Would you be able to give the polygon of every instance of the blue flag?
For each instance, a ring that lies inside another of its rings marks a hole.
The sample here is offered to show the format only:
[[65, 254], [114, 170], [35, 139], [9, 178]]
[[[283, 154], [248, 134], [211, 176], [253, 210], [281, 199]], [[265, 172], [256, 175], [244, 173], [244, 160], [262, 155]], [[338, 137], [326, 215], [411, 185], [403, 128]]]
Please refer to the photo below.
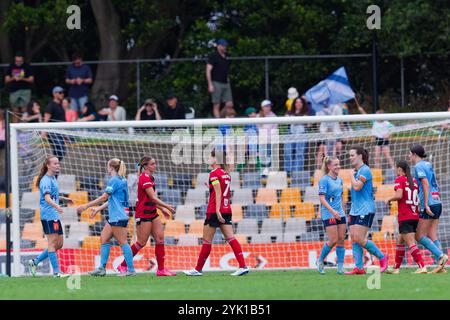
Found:
[[316, 85], [308, 90], [305, 94], [306, 98], [311, 104], [312, 108], [317, 112], [321, 111], [325, 107], [331, 104], [342, 103], [355, 98], [355, 94], [351, 88], [348, 79], [346, 72], [344, 67], [341, 67], [337, 70], [327, 78], [321, 81]]

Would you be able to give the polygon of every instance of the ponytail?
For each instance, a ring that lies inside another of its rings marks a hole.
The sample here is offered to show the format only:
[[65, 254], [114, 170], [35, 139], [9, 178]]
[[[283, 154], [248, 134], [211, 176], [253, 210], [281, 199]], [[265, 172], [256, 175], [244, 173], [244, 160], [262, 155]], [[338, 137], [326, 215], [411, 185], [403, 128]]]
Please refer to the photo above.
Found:
[[327, 175], [329, 173], [328, 164], [329, 166], [332, 161], [337, 160], [337, 159], [338, 158], [334, 157], [325, 156], [323, 160], [321, 170], [323, 174], [323, 175]]
[[126, 176], [126, 168], [125, 164], [122, 160], [115, 158], [114, 158], [109, 161], [109, 165], [115, 170], [120, 177], [125, 178]]
[[415, 189], [414, 188], [414, 181], [412, 176], [411, 173], [409, 165], [406, 160], [399, 160], [398, 162], [397, 160], [396, 166], [400, 168], [404, 171], [406, 176], [411, 190]]
[[138, 173], [139, 177], [141, 175], [143, 171], [143, 167], [147, 165], [150, 161], [154, 160], [154, 158], [150, 156], [145, 156], [141, 158], [137, 165], [138, 167]]
[[47, 167], [49, 164], [51, 159], [56, 158], [57, 157], [53, 155], [49, 155], [45, 160], [40, 170], [40, 172], [38, 176], [38, 178], [36, 182], [36, 187], [39, 188], [40, 183], [41, 179], [45, 176], [48, 171], [48, 167]]

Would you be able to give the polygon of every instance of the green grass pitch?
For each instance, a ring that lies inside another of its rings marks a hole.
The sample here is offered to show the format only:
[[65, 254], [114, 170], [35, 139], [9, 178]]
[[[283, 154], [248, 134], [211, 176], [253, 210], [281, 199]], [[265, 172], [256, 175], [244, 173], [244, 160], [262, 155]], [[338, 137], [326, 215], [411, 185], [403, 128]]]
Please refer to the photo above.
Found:
[[414, 269], [402, 269], [399, 275], [381, 274], [380, 289], [368, 289], [367, 281], [371, 275], [345, 276], [336, 275], [335, 269], [328, 269], [326, 275], [321, 275], [312, 270], [272, 271], [255, 271], [241, 277], [233, 277], [223, 272], [214, 272], [206, 273], [201, 277], [188, 277], [183, 274], [179, 274], [175, 277], [157, 277], [153, 274], [140, 274], [135, 277], [124, 278], [111, 275], [101, 278], [81, 276], [80, 290], [69, 290], [66, 284], [68, 278], [37, 277], [9, 278], [0, 278], [0, 299], [126, 299], [194, 300], [199, 299], [207, 300], [246, 299], [266, 300], [289, 299], [438, 299], [450, 299], [450, 273], [418, 275], [413, 274]]

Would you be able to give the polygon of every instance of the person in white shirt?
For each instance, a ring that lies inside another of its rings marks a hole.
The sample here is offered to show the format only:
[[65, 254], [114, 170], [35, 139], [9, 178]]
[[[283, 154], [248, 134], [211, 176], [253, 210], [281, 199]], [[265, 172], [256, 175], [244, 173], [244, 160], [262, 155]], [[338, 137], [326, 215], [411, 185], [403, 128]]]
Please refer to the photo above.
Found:
[[[269, 168], [272, 164], [272, 141], [278, 137], [278, 124], [261, 124], [257, 125], [259, 134], [259, 146], [262, 168], [263, 166], [262, 176], [267, 176], [269, 172]], [[272, 110], [272, 102], [269, 100], [263, 100], [261, 104], [261, 110], [257, 117], [278, 117]]]
[[[394, 159], [391, 155], [390, 151], [389, 142], [390, 130], [395, 127], [393, 124], [386, 120], [382, 121], [374, 121], [373, 123], [371, 132], [373, 137], [375, 137], [375, 145], [374, 149], [375, 159], [375, 168], [382, 168], [381, 157], [381, 153], [383, 153], [389, 164], [392, 169], [396, 168]], [[368, 114], [360, 105], [358, 108], [362, 114]], [[379, 109], [375, 114], [380, 114], [384, 113], [384, 109]]]
[[99, 115], [107, 116], [107, 121], [125, 121], [126, 119], [126, 112], [124, 108], [118, 104], [119, 98], [115, 95], [111, 95], [109, 98], [108, 108], [104, 108], [99, 111]]

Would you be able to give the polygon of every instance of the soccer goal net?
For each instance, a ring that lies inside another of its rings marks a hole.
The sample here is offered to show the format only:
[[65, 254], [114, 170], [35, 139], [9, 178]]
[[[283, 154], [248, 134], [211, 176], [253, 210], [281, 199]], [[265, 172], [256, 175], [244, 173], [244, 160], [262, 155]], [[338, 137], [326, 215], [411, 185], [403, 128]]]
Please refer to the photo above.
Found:
[[[162, 217], [165, 231], [166, 265], [171, 270], [189, 269], [195, 266], [201, 246], [202, 231], [209, 194], [208, 181], [208, 159], [212, 149], [227, 150], [227, 162], [230, 166], [234, 231], [243, 248], [244, 256], [249, 267], [259, 269], [313, 268], [327, 236], [320, 217], [318, 182], [322, 175], [320, 168], [323, 155], [334, 155], [340, 159], [341, 168], [340, 172], [344, 185], [344, 201], [350, 210], [351, 200], [349, 189], [351, 169], [348, 152], [352, 145], [361, 145], [369, 151], [376, 205], [376, 215], [368, 236], [393, 257], [398, 231], [396, 217], [396, 202], [386, 206], [384, 200], [392, 195], [395, 176], [394, 161], [408, 158], [409, 147], [415, 142], [423, 145], [436, 172], [444, 205], [439, 230], [440, 239], [446, 252], [450, 244], [450, 168], [450, 113], [425, 113], [421, 114], [389, 114], [342, 116], [291, 117], [181, 120], [169, 121], [11, 124], [11, 154], [13, 221], [13, 272], [15, 276], [28, 274], [26, 262], [48, 246], [40, 223], [39, 192], [35, 184], [40, 169], [47, 155], [56, 153], [61, 159], [61, 170], [57, 179], [60, 192], [74, 200], [74, 206], [65, 207], [61, 219], [64, 231], [64, 247], [58, 251], [59, 262], [63, 272], [76, 265], [83, 274], [99, 265], [100, 233], [108, 216], [106, 209], [91, 220], [88, 211], [78, 214], [74, 208], [101, 195], [108, 181], [107, 164], [109, 159], [118, 158], [126, 162], [130, 204], [133, 215], [137, 190], [136, 164], [143, 155], [150, 155], [158, 161], [155, 177], [157, 195], [164, 201], [176, 207], [176, 212], [170, 220]], [[212, 251], [203, 271], [231, 270], [238, 267], [233, 252], [218, 229], [213, 241]], [[146, 247], [134, 258], [136, 270], [140, 272], [151, 272], [157, 269], [153, 243], [151, 239]], [[107, 270], [113, 272], [122, 258], [120, 248], [113, 239]], [[135, 220], [130, 216], [129, 231], [130, 244], [136, 240]], [[347, 235], [345, 264], [349, 267], [353, 264], [350, 244]], [[39, 274], [48, 274], [52, 270], [47, 260], [38, 269]], [[333, 250], [327, 258], [327, 265], [334, 266], [336, 257]], [[375, 260], [366, 252], [365, 264], [370, 265]], [[424, 251], [427, 264], [434, 264], [432, 257]], [[2, 224], [2, 250], [4, 255], [5, 242]], [[376, 139], [374, 135], [386, 134], [384, 140]], [[408, 256], [403, 264], [414, 264]]]

